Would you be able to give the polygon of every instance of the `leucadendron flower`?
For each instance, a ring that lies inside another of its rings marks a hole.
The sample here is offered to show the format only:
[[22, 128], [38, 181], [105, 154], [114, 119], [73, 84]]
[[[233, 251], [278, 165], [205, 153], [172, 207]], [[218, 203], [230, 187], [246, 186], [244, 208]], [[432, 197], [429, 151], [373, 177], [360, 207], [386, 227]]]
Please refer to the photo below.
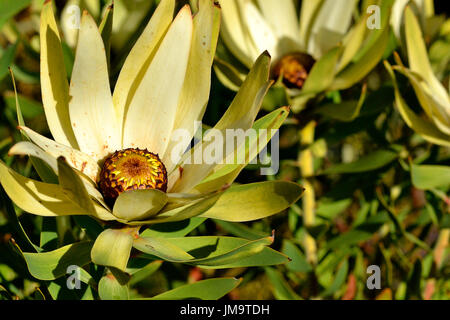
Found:
[[378, 4], [379, 16], [373, 11], [366, 13], [366, 7], [356, 22], [352, 24], [353, 14], [357, 8], [357, 0], [347, 0], [302, 1], [300, 15], [298, 16], [294, 0], [232, 0], [220, 1], [222, 15], [221, 38], [224, 46], [219, 45], [214, 65], [216, 73], [221, 81], [230, 88], [236, 90], [255, 59], [262, 51], [267, 50], [272, 56], [274, 61], [271, 75], [274, 80], [280, 80], [288, 90], [288, 96], [292, 98], [291, 104], [294, 112], [301, 110], [309, 100], [326, 91], [346, 89], [363, 79], [381, 59], [387, 44], [389, 34], [387, 25], [389, 21], [390, 1], [373, 1]]
[[[427, 50], [419, 23], [411, 8], [408, 5], [405, 10], [405, 35], [409, 68], [403, 65], [398, 55], [396, 57], [397, 65], [392, 67], [386, 60], [385, 65], [394, 81], [395, 93], [395, 103], [397, 108], [408, 126], [418, 133], [425, 139], [433, 143], [445, 146], [450, 146], [450, 103], [449, 92], [435, 75], [432, 68], [427, 54]], [[413, 88], [419, 102], [424, 112], [423, 116], [416, 114], [407, 104], [403, 98], [397, 84], [395, 75], [393, 70], [403, 74], [409, 81]]]
[[[19, 115], [20, 130], [28, 140], [17, 143], [10, 151], [10, 155], [28, 155], [47, 164], [57, 176], [57, 183], [41, 182], [19, 175], [0, 161], [0, 181], [10, 198], [24, 211], [37, 215], [51, 217], [74, 215], [88, 215], [100, 221], [107, 228], [97, 236], [91, 252], [92, 262], [125, 271], [132, 247], [165, 260], [208, 266], [232, 266], [235, 260], [249, 265], [242, 258], [263, 252], [269, 255], [263, 263], [280, 263], [286, 259], [283, 255], [262, 250], [274, 240], [271, 236], [255, 241], [240, 240], [232, 244], [224, 239], [226, 248], [218, 247], [219, 255], [198, 259], [187, 252], [189, 245], [201, 245], [203, 240], [180, 240], [182, 245], [159, 238], [141, 237], [139, 231], [141, 226], [180, 221], [192, 218], [210, 218], [231, 221], [248, 221], [262, 218], [282, 211], [298, 200], [303, 190], [298, 184], [284, 181], [271, 181], [229, 187], [239, 173], [271, 139], [274, 132], [260, 129], [278, 129], [288, 114], [288, 108], [283, 107], [255, 121], [264, 96], [271, 84], [269, 77], [270, 56], [265, 52], [258, 58], [228, 109], [214, 128], [216, 132], [224, 132], [229, 129], [246, 130], [253, 127], [259, 134], [256, 140], [235, 145], [232, 151], [227, 147], [220, 160], [230, 157], [233, 153], [246, 155], [244, 163], [223, 162], [211, 163], [188, 163], [190, 151], [177, 158], [173, 156], [174, 150], [187, 150], [195, 132], [195, 122], [202, 119], [209, 97], [212, 64], [218, 35], [219, 8], [210, 0], [199, 0], [199, 10], [193, 17], [189, 6], [185, 6], [174, 16], [175, 0], [162, 0], [125, 61], [111, 95], [104, 41], [100, 32], [92, 17], [86, 11], [82, 15], [70, 85], [67, 81], [58, 29], [53, 15], [51, 3], [47, 1], [42, 10], [40, 34], [41, 44], [41, 75], [42, 99], [48, 124], [54, 140], [45, 137], [25, 126]], [[219, 143], [209, 134], [205, 133], [204, 139], [193, 147], [192, 153]], [[180, 146], [180, 131], [185, 144]]]

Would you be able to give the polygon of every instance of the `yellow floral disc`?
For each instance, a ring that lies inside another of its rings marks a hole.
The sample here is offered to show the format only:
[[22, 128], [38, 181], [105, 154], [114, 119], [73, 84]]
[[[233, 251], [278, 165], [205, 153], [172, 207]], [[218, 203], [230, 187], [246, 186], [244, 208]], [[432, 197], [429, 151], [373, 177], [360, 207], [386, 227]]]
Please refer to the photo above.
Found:
[[289, 88], [296, 88], [301, 89], [308, 76], [308, 74], [312, 67], [315, 61], [313, 57], [307, 54], [301, 53], [295, 53], [284, 56], [275, 64], [273, 71], [273, 78], [277, 79], [283, 74], [283, 83]]
[[114, 153], [105, 160], [100, 174], [99, 183], [100, 190], [106, 201], [110, 202], [114, 202], [117, 197], [122, 193], [129, 190], [144, 189], [156, 189], [167, 192], [167, 172], [164, 165], [157, 155], [152, 153], [145, 149], [144, 150], [129, 148]]

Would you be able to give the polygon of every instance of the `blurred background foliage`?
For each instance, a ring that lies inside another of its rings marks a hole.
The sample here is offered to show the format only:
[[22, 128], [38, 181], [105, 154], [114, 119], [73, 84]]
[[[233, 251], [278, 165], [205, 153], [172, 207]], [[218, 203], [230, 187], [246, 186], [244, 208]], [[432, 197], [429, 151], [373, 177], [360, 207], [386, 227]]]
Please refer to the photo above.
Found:
[[[450, 215], [450, 173], [450, 149], [429, 143], [407, 126], [394, 106], [394, 89], [392, 81], [381, 61], [364, 79], [348, 90], [328, 92], [324, 98], [300, 113], [290, 115], [280, 130], [280, 171], [274, 176], [261, 176], [257, 166], [249, 165], [236, 181], [245, 183], [275, 178], [301, 182], [299, 151], [309, 151], [312, 155], [315, 175], [310, 181], [315, 191], [315, 220], [313, 224], [304, 224], [301, 200], [285, 212], [257, 222], [240, 224], [208, 220], [189, 235], [232, 235], [255, 240], [276, 230], [273, 247], [291, 257], [290, 263], [274, 267], [209, 270], [169, 263], [154, 263], [132, 280], [131, 297], [151, 296], [185, 284], [212, 277], [242, 277], [242, 283], [224, 299], [450, 299], [450, 252], [449, 247]], [[19, 100], [27, 125], [34, 130], [50, 136], [41, 102], [39, 80], [39, 16], [43, 0], [0, 0], [0, 157], [6, 164], [25, 176], [38, 178], [28, 158], [10, 157], [7, 150], [21, 138], [17, 126], [14, 91], [8, 67], [10, 67], [16, 79]], [[85, 290], [63, 290], [65, 278], [50, 284], [32, 277], [18, 251], [18, 247], [25, 251], [34, 251], [33, 242], [48, 250], [73, 242], [83, 232], [75, 218], [43, 218], [26, 214], [12, 204], [0, 186], [0, 299], [48, 299], [48, 291], [57, 292], [57, 297], [63, 299], [88, 299], [96, 295]], [[111, 46], [111, 83], [115, 82], [124, 59], [154, 10], [158, 1], [128, 0], [115, 2]], [[449, 88], [450, 30], [444, 11], [444, 1], [435, 1], [436, 19], [440, 19], [442, 28], [426, 33], [425, 39], [433, 70], [445, 87]], [[206, 125], [214, 125], [226, 109], [235, 93], [222, 85], [214, 74], [211, 95], [204, 121]], [[102, 0], [55, 0], [55, 9], [61, 21], [75, 6], [88, 10], [99, 24], [110, 1]], [[64, 58], [69, 78], [74, 56], [77, 30], [60, 23], [63, 39]], [[398, 82], [404, 98], [413, 110], [420, 111], [421, 107], [406, 77], [398, 75]], [[395, 65], [394, 50], [403, 58], [406, 54], [391, 30], [389, 43], [382, 57]], [[286, 103], [283, 93], [273, 88], [266, 99], [261, 115]], [[369, 265], [378, 265], [381, 270], [381, 289], [369, 290], [366, 285]], [[359, 112], [349, 118], [345, 115], [347, 103], [359, 100], [362, 89], [365, 93]], [[309, 142], [303, 141], [301, 132], [312, 122], [315, 127], [313, 140]], [[308, 255], [306, 237], [313, 240], [315, 248], [315, 259]], [[101, 275], [101, 268], [92, 267], [91, 274]], [[189, 1], [178, 1], [180, 6]]]

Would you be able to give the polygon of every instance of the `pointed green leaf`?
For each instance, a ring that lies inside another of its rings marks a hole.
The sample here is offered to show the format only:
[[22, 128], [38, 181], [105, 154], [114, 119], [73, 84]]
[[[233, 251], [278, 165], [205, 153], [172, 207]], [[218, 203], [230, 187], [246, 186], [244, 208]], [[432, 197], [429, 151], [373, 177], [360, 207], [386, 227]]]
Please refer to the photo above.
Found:
[[[32, 119], [38, 116], [43, 114], [43, 105], [38, 102], [23, 95], [18, 94], [18, 100], [21, 110], [23, 117], [26, 118]], [[11, 92], [5, 92], [3, 97], [5, 101], [8, 108], [16, 113], [17, 108], [14, 94]]]
[[334, 279], [330, 286], [321, 294], [324, 297], [329, 296], [333, 294], [342, 287], [347, 277], [349, 267], [348, 260], [347, 258], [341, 265], [337, 271]]
[[338, 71], [340, 71], [346, 67], [353, 59], [363, 43], [367, 28], [367, 22], [368, 14], [365, 14], [360, 20], [349, 32], [347, 36], [343, 39], [343, 46], [344, 46], [342, 55], [339, 62], [339, 66]]
[[174, 208], [169, 208], [170, 204], [165, 207], [163, 212], [154, 218], [149, 220], [135, 221], [131, 221], [127, 223], [130, 225], [155, 224], [165, 223], [176, 222], [192, 218], [200, 215], [205, 212], [215, 204], [218, 200], [221, 195], [221, 193], [218, 194], [210, 195], [204, 198], [183, 206], [180, 206], [176, 204], [173, 204]]
[[13, 64], [18, 42], [16, 42], [16, 43], [9, 46], [4, 51], [0, 51], [0, 82], [8, 73], [8, 68]]
[[359, 81], [367, 75], [378, 63], [382, 57], [387, 45], [389, 38], [389, 28], [385, 27], [378, 40], [374, 43], [372, 48], [360, 59], [356, 62], [351, 64], [338, 74], [331, 85], [330, 90], [339, 90], [346, 89], [350, 87]]
[[153, 237], [157, 238], [178, 237], [184, 237], [204, 222], [207, 218], [201, 218], [196, 217], [180, 221], [174, 222], [155, 224], [152, 225], [143, 232], [141, 234], [142, 237]]
[[229, 63], [219, 58], [215, 58], [213, 67], [217, 77], [223, 85], [229, 89], [234, 91], [238, 91], [244, 80], [245, 75], [241, 73]]
[[254, 230], [254, 228], [249, 227], [243, 223], [231, 222], [220, 220], [214, 220], [215, 223], [222, 229], [236, 236], [251, 240], [256, 240], [261, 238], [267, 235], [266, 233], [256, 230]]
[[254, 183], [236, 186], [233, 186], [224, 192], [215, 204], [200, 217], [212, 218], [222, 220], [239, 222], [257, 220], [280, 212], [287, 208], [298, 200], [301, 196], [303, 192], [303, 188], [299, 185], [295, 183], [286, 181], [268, 181], [266, 182]]
[[356, 173], [369, 171], [378, 169], [390, 163], [395, 160], [398, 156], [398, 152], [391, 150], [377, 150], [369, 154], [362, 157], [354, 162], [337, 164], [331, 166], [324, 170], [321, 174], [333, 174], [352, 173]]
[[[149, 277], [150, 276], [159, 269], [163, 262], [164, 261], [155, 261], [148, 263], [146, 260], [147, 264], [143, 267], [138, 269], [133, 272], [130, 272], [131, 276], [131, 278], [129, 284], [131, 286]], [[129, 272], [129, 269], [126, 270]]]
[[66, 197], [60, 185], [45, 183], [30, 179], [18, 174], [9, 168], [0, 160], [0, 181], [6, 192], [13, 202], [23, 210], [37, 215], [54, 217], [68, 215], [93, 215], [102, 220], [115, 220], [113, 216], [105, 209], [99, 205], [95, 205], [96, 212], [88, 212], [80, 207], [80, 206]]
[[342, 47], [335, 47], [322, 56], [313, 66], [299, 94], [293, 99], [292, 104], [293, 112], [298, 112], [304, 108], [307, 102], [318, 94], [327, 90], [332, 83], [335, 76], [338, 59], [341, 52]]
[[317, 110], [317, 112], [323, 115], [333, 119], [346, 122], [354, 120], [358, 116], [362, 106], [365, 100], [367, 88], [364, 84], [362, 90], [360, 97], [358, 101], [354, 100], [348, 100], [343, 102], [339, 104], [330, 103], [320, 107]]
[[335, 75], [337, 62], [341, 52], [342, 48], [340, 47], [336, 47], [330, 50], [317, 61], [312, 68], [303, 86], [302, 91], [305, 92], [311, 92], [318, 93], [325, 90], [329, 87], [333, 81]]
[[9, 223], [12, 229], [17, 236], [16, 240], [20, 245], [23, 249], [38, 252], [42, 251], [42, 249], [34, 244], [32, 242], [23, 228], [19, 220], [14, 208], [12, 201], [7, 197], [6, 193], [0, 184], [0, 207], [5, 216]]
[[196, 282], [191, 284], [184, 285], [150, 298], [145, 299], [147, 300], [191, 300], [195, 299], [210, 300], [215, 300], [219, 299], [238, 286], [241, 281], [240, 279], [230, 278], [219, 278], [215, 279], [209, 279]]
[[[36, 170], [38, 174], [44, 182], [52, 183], [56, 183], [58, 180], [56, 175], [53, 171], [42, 159], [35, 157], [31, 157], [31, 159], [33, 166]], [[13, 72], [10, 69], [10, 72], [13, 84], [15, 100], [15, 104], [17, 116], [18, 124], [21, 126], [25, 126], [24, 120], [20, 103], [20, 100], [18, 95], [15, 81]], [[26, 134], [21, 131], [22, 135], [27, 141], [31, 141]]]
[[312, 271], [312, 267], [308, 262], [305, 256], [295, 244], [288, 240], [284, 240], [283, 243], [282, 252], [286, 255], [291, 259], [286, 265], [286, 268], [291, 271], [298, 272], [302, 272], [306, 273]]
[[72, 265], [75, 265], [81, 268], [83, 266], [91, 262], [91, 257], [90, 253], [93, 245], [92, 241], [83, 241], [68, 245], [53, 251], [40, 253], [28, 253], [24, 252], [23, 255], [26, 261], [28, 269], [35, 278], [42, 280], [54, 280], [67, 274], [67, 268]]
[[[246, 246], [253, 247], [259, 247], [263, 243], [267, 243], [269, 239], [265, 238], [255, 242], [244, 239], [231, 237], [225, 237], [205, 236], [203, 237], [165, 238], [166, 242], [170, 243], [178, 247], [184, 251], [193, 255], [199, 260], [204, 259], [228, 258], [233, 254], [242, 254]], [[266, 246], [264, 246], [261, 251], [235, 261], [228, 262], [219, 266], [212, 266], [200, 265], [204, 268], [231, 268], [238, 267], [265, 266], [286, 263], [289, 259], [284, 255]], [[187, 261], [184, 263], [189, 263], [193, 261]]]
[[267, 237], [261, 239], [250, 241], [234, 249], [222, 254], [200, 259], [196, 259], [193, 261], [188, 261], [189, 264], [191, 264], [203, 267], [216, 267], [220, 268], [226, 265], [231, 265], [242, 260], [250, 257], [261, 252], [267, 246], [273, 243], [274, 237]]
[[80, 177], [70, 165], [66, 161], [64, 157], [60, 157], [57, 159], [58, 163], [58, 175], [59, 183], [62, 188], [65, 195], [70, 199], [79, 205], [83, 209], [87, 212], [95, 213], [95, 209], [92, 201]]
[[450, 187], [450, 166], [430, 165], [417, 165], [411, 164], [411, 177], [413, 185], [417, 188], [426, 190], [435, 188], [444, 187]]
[[174, 262], [184, 262], [195, 259], [194, 257], [176, 245], [171, 243], [164, 239], [152, 238], [145, 238], [139, 237], [133, 241], [133, 247], [140, 251], [148, 254], [153, 255], [167, 261]]
[[273, 293], [276, 299], [281, 300], [301, 300], [300, 296], [296, 294], [286, 281], [280, 271], [272, 268], [265, 268], [265, 271], [273, 287]]

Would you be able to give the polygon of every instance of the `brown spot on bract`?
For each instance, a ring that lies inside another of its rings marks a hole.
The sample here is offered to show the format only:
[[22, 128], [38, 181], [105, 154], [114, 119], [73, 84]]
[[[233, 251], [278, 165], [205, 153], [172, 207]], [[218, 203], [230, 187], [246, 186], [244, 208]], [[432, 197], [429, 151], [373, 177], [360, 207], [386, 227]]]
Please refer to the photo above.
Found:
[[184, 169], [180, 166], [178, 169], [179, 169], [180, 179], [182, 177]]
[[85, 160], [82, 164], [80, 172], [81, 171], [83, 173], [87, 165], [87, 163]]

